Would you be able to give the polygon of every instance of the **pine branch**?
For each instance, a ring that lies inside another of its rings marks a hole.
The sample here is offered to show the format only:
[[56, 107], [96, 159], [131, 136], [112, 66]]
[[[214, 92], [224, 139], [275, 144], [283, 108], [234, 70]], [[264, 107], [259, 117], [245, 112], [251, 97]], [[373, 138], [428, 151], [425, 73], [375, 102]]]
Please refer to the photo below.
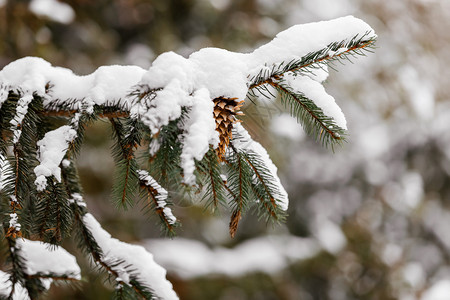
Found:
[[235, 236], [239, 222], [243, 213], [247, 207], [250, 201], [250, 194], [252, 183], [252, 171], [242, 155], [231, 143], [230, 145], [233, 151], [231, 153], [227, 158], [228, 163], [228, 185], [232, 194], [236, 196], [231, 201], [231, 206], [233, 209], [229, 227], [230, 235], [232, 238]]
[[[247, 55], [210, 48], [195, 53], [186, 59], [172, 52], [165, 53], [147, 70], [131, 66], [105, 67], [82, 79], [65, 69], [53, 67], [45, 60], [28, 57], [12, 63], [0, 72], [0, 138], [0, 160], [8, 159], [10, 171], [3, 182], [1, 210], [10, 212], [10, 218], [2, 215], [0, 219], [4, 224], [6, 239], [10, 244], [8, 257], [11, 264], [12, 297], [15, 285], [25, 287], [32, 298], [38, 296], [42, 277], [65, 280], [64, 274], [26, 274], [23, 270], [24, 264], [14, 244], [22, 229], [25, 237], [38, 232], [40, 239], [55, 244], [61, 243], [73, 228], [78, 246], [115, 279], [117, 299], [128, 297], [154, 299], [162, 292], [169, 299], [177, 298], [161, 269], [141, 247], [123, 243], [111, 237], [88, 212], [82, 197], [82, 190], [73, 160], [82, 145], [85, 127], [98, 118], [109, 118], [115, 142], [112, 152], [116, 163], [116, 181], [113, 189], [114, 199], [118, 206], [126, 207], [134, 202], [135, 193], [140, 186], [148, 208], [156, 211], [169, 234], [178, 223], [168, 206], [168, 192], [157, 183], [173, 189], [198, 185], [205, 188], [204, 197], [211, 199], [207, 205], [215, 208], [228, 200], [231, 209], [230, 236], [235, 236], [241, 218], [251, 205], [256, 205], [260, 214], [271, 220], [282, 220], [287, 209], [288, 197], [265, 150], [255, 142], [252, 146], [244, 145], [233, 136], [232, 130], [246, 133], [237, 122], [236, 117], [246, 93], [271, 97], [273, 88], [280, 93], [283, 102], [311, 135], [326, 145], [342, 142], [345, 134], [345, 120], [341, 122], [339, 113], [325, 105], [304, 89], [303, 82], [290, 78], [292, 74], [298, 78], [319, 78], [310, 75], [327, 64], [350, 60], [350, 56], [361, 55], [373, 46], [376, 35], [367, 24], [352, 16], [327, 23], [289, 29], [277, 36], [275, 40]], [[324, 28], [331, 30], [337, 26], [338, 41], [333, 41], [333, 33], [321, 36], [303, 47], [301, 38], [297, 38], [303, 31], [318, 32]], [[145, 155], [151, 175], [139, 169], [135, 153], [140, 144], [149, 142], [149, 148]], [[81, 84], [85, 84], [75, 96], [68, 93]], [[226, 171], [227, 181], [222, 178], [222, 168]], [[225, 78], [219, 82], [210, 78]], [[271, 54], [281, 48], [287, 50]], [[195, 173], [198, 180], [190, 180]], [[149, 282], [152, 277], [157, 283]]]
[[26, 272], [26, 267], [25, 262], [21, 255], [21, 250], [17, 247], [15, 239], [10, 238], [6, 238], [8, 245], [8, 255], [7, 259], [11, 266], [9, 272], [10, 275], [11, 289], [8, 299], [12, 299], [15, 291], [16, 285], [22, 285], [27, 291], [30, 299], [37, 299], [40, 294], [46, 290], [40, 279], [35, 278], [31, 278]]
[[69, 204], [67, 193], [63, 184], [51, 181], [47, 190], [40, 194], [40, 199], [36, 207], [38, 230], [39, 235], [42, 240], [56, 245], [61, 243], [65, 236], [69, 235], [72, 226], [73, 214]]
[[[15, 100], [9, 100], [5, 103], [7, 108], [5, 118], [10, 121], [2, 126], [5, 131], [9, 131], [12, 134], [8, 136], [7, 145], [12, 147], [13, 151], [13, 156], [8, 159], [12, 171], [7, 174], [4, 183], [4, 193], [9, 196], [11, 205], [11, 213], [18, 216], [21, 222], [17, 224], [16, 228], [9, 227], [8, 235], [13, 237], [22, 236], [22, 234], [29, 235], [33, 222], [35, 216], [34, 211], [36, 200], [36, 192], [32, 178], [32, 170], [36, 163], [36, 149], [35, 144], [41, 131], [39, 127], [40, 120], [38, 113], [42, 108], [42, 102], [40, 98], [32, 98], [22, 102], [19, 108], [18, 103], [23, 97], [13, 95]], [[20, 227], [20, 231], [16, 230]]]
[[[83, 216], [87, 214], [86, 205], [79, 205], [84, 202], [78, 202], [74, 201], [70, 204], [74, 214], [74, 227], [77, 240], [77, 244], [78, 248], [82, 250], [84, 254], [90, 255], [95, 263], [102, 268], [109, 274], [115, 277], [115, 278], [119, 278], [119, 274], [114, 269], [111, 264], [103, 260], [104, 254], [100, 246], [99, 246], [90, 229], [88, 228], [83, 220]], [[121, 286], [126, 285], [122, 280], [118, 280], [118, 284]]]
[[134, 299], [138, 298], [138, 295], [136, 295], [136, 291], [130, 285], [126, 284], [118, 284], [118, 286], [116, 288], [112, 298], [114, 300], [125, 300]]
[[256, 203], [260, 209], [261, 215], [264, 214], [267, 216], [267, 220], [271, 219], [277, 221], [283, 221], [286, 215], [285, 211], [281, 209], [278, 203], [282, 193], [278, 190], [278, 186], [274, 182], [275, 180], [259, 155], [251, 151], [247, 152], [243, 152], [242, 155], [253, 171], [253, 183], [251, 186], [254, 196], [258, 200]]
[[[72, 109], [70, 110], [46, 110], [41, 112], [40, 115], [43, 117], [71, 117], [80, 111]], [[104, 118], [108, 119], [115, 118], [115, 119], [120, 118], [126, 118], [130, 117], [129, 112], [125, 111], [117, 110], [119, 111], [113, 111], [103, 112], [96, 114], [91, 115], [89, 116], [94, 116], [98, 118]]]
[[[158, 298], [151, 287], [146, 284], [145, 280], [148, 280], [148, 278], [143, 279], [138, 268], [143, 269], [154, 267], [150, 265], [136, 265], [136, 260], [138, 256], [134, 257], [134, 262], [128, 261], [125, 257], [135, 256], [137, 253], [142, 254], [143, 247], [126, 244], [112, 238], [98, 223], [92, 215], [86, 213], [81, 221], [85, 236], [92, 237], [94, 243], [100, 250], [100, 252], [94, 252], [93, 255], [94, 260], [116, 278], [116, 281], [121, 285], [128, 284], [133, 288], [136, 293], [144, 299], [151, 299]], [[114, 250], [118, 247], [127, 247], [117, 256], [118, 252]], [[103, 251], [101, 244], [107, 247], [106, 251]], [[163, 287], [159, 286], [155, 283], [159, 289], [163, 289]], [[141, 259], [146, 260], [142, 256]]]
[[8, 246], [8, 255], [7, 259], [11, 266], [10, 270], [9, 270], [11, 286], [11, 290], [8, 299], [12, 298], [16, 284], [22, 284], [25, 279], [23, 262], [20, 256], [17, 255], [17, 249], [15, 246], [15, 240], [11, 238], [6, 238]]
[[162, 127], [158, 134], [154, 135], [150, 142], [148, 159], [149, 165], [148, 169], [152, 171], [151, 175], [160, 183], [164, 186], [170, 186], [176, 189], [179, 185], [178, 183], [182, 182], [180, 163], [180, 157], [182, 149], [182, 144], [180, 138], [182, 132], [181, 128], [183, 124], [185, 115], [188, 113], [184, 109], [180, 118], [172, 121], [167, 125]]
[[299, 72], [310, 73], [314, 69], [321, 68], [320, 63], [327, 63], [340, 62], [355, 53], [359, 55], [365, 55], [364, 51], [371, 52], [371, 49], [374, 49], [374, 45], [376, 38], [372, 36], [369, 32], [367, 32], [360, 36], [355, 36], [348, 41], [344, 40], [331, 43], [326, 47], [314, 52], [309, 53], [299, 59], [295, 59], [288, 62], [282, 62], [269, 68], [268, 67], [262, 68], [258, 74], [250, 78], [249, 90], [251, 90], [265, 84], [269, 84], [275, 80], [279, 80], [286, 72]]
[[176, 218], [174, 217], [170, 208], [168, 207], [172, 204], [168, 200], [168, 195], [167, 191], [160, 186], [148, 173], [147, 171], [142, 170], [138, 170], [140, 186], [142, 190], [141, 196], [146, 202], [146, 206], [149, 210], [153, 210], [157, 213], [160, 218], [162, 227], [169, 236], [173, 236], [175, 234], [174, 229], [180, 225]]
[[216, 152], [211, 146], [210, 149], [201, 161], [197, 163], [198, 177], [205, 187], [205, 191], [202, 199], [207, 201], [206, 208], [212, 207], [213, 211], [217, 210], [220, 204], [225, 205], [227, 200], [226, 195], [226, 191], [224, 181], [222, 177], [221, 166]]
[[141, 140], [141, 135], [140, 128], [136, 120], [127, 120], [123, 125], [121, 120], [110, 118], [113, 129], [113, 134], [116, 139], [115, 145], [113, 149], [113, 155], [116, 161], [116, 178], [113, 190], [113, 199], [116, 204], [124, 208], [131, 205], [134, 201], [134, 196], [138, 186], [137, 163], [135, 160], [134, 152]]
[[306, 133], [322, 143], [322, 145], [328, 146], [329, 144], [333, 148], [335, 144], [339, 144], [345, 140], [345, 130], [338, 126], [333, 118], [324, 114], [321, 108], [316, 105], [314, 101], [308, 98], [302, 93], [294, 90], [288, 86], [281, 80], [277, 81], [269, 81], [269, 85], [273, 86], [281, 95], [281, 100], [284, 105], [289, 108], [291, 115], [297, 118], [297, 119], [302, 125]]
[[[105, 254], [98, 241], [92, 232], [92, 220], [90, 225], [87, 224], [86, 218], [87, 212], [86, 206], [81, 196], [78, 199], [74, 199], [71, 203], [74, 219], [74, 225], [77, 242], [78, 247], [86, 254], [90, 255], [96, 264], [108, 272], [107, 273], [113, 276], [118, 285], [116, 290], [125, 287], [130, 287], [134, 292], [134, 297], [125, 299], [130, 299], [139, 298], [153, 300], [154, 296], [149, 287], [144, 284], [138, 279], [139, 275], [137, 271], [132, 269], [130, 264], [124, 260], [109, 257]], [[130, 276], [129, 284], [124, 281], [120, 272], [125, 272]], [[75, 176], [69, 172], [64, 178], [69, 178]], [[96, 222], [92, 215], [88, 216]], [[112, 239], [110, 235], [108, 239]]]

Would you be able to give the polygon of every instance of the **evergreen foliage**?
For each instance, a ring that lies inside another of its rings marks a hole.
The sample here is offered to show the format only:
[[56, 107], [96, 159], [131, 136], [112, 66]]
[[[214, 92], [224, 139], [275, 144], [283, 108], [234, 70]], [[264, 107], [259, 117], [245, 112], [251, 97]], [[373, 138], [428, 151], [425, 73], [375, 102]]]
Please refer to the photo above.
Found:
[[[216, 126], [217, 142], [209, 142], [207, 152], [193, 155], [195, 164], [194, 185], [190, 183], [183, 160], [189, 147], [185, 143], [192, 127], [193, 114], [198, 113], [192, 105], [180, 105], [178, 116], [163, 123], [158, 114], [149, 116], [145, 113], [158, 107], [158, 99], [166, 90], [162, 87], [135, 85], [125, 99], [109, 99], [102, 104], [92, 103], [89, 98], [50, 101], [56, 86], [48, 81], [45, 92], [47, 97], [37, 92], [1, 84], [1, 90], [5, 97], [0, 103], [0, 159], [9, 161], [1, 195], [2, 220], [4, 231], [1, 238], [7, 245], [8, 271], [12, 287], [7, 297], [12, 300], [15, 286], [20, 285], [26, 289], [31, 300], [46, 290], [43, 279], [64, 280], [76, 279], [73, 274], [28, 274], [26, 264], [15, 245], [16, 238], [37, 239], [54, 246], [60, 245], [64, 239], [73, 237], [81, 250], [92, 258], [95, 264], [107, 272], [116, 284], [114, 299], [128, 299], [135, 298], [152, 299], [160, 297], [152, 286], [140, 275], [142, 266], [137, 266], [123, 258], [113, 258], [104, 245], [109, 245], [111, 237], [93, 225], [94, 219], [87, 210], [74, 161], [83, 142], [84, 128], [97, 118], [108, 118], [111, 124], [114, 143], [112, 154], [116, 163], [116, 178], [113, 190], [113, 202], [119, 207], [127, 208], [133, 205], [139, 193], [147, 208], [158, 216], [163, 230], [171, 236], [179, 223], [169, 208], [171, 202], [168, 191], [182, 186], [188, 189], [196, 186], [202, 188], [206, 206], [215, 209], [228, 206], [231, 211], [229, 230], [232, 238], [236, 235], [240, 218], [252, 207], [266, 220], [281, 221], [286, 217], [287, 198], [269, 159], [259, 149], [260, 145], [242, 135], [242, 128], [237, 119], [242, 100], [224, 95], [209, 97], [215, 107], [210, 116]], [[275, 88], [281, 96], [281, 100], [304, 127], [307, 132], [325, 145], [332, 145], [345, 139], [345, 129], [337, 125], [333, 117], [327, 114], [311, 99], [295, 86], [291, 87], [285, 77], [288, 73], [297, 76], [309, 76], [328, 62], [341, 61], [372, 47], [375, 37], [367, 34], [331, 43], [327, 47], [307, 54], [298, 59], [278, 62], [271, 66], [264, 66], [254, 77], [248, 76], [249, 99], [258, 95], [273, 96], [267, 86]], [[45, 141], [50, 135], [60, 137], [62, 144], [57, 146], [64, 159], [58, 160], [58, 166], [45, 166], [45, 159], [56, 160], [45, 153], [51, 148]], [[141, 155], [136, 155], [137, 149], [150, 149]], [[129, 106], [138, 107], [138, 111], [132, 111]], [[198, 96], [193, 90], [188, 95]], [[38, 174], [37, 168], [45, 169]]]

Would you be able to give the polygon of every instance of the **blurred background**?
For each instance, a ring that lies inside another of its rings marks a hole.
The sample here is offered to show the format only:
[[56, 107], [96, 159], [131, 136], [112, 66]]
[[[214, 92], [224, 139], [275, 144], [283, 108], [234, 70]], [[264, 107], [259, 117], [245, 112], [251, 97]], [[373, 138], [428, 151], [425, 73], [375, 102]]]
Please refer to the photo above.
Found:
[[[249, 213], [242, 220], [236, 237], [232, 241], [228, 235], [229, 211], [213, 216], [197, 200], [179, 199], [175, 200], [175, 214], [183, 222], [176, 239], [170, 240], [161, 236], [155, 217], [143, 214], [139, 205], [128, 211], [117, 210], [109, 200], [114, 163], [109, 154], [110, 134], [108, 122], [100, 122], [89, 128], [86, 141], [78, 162], [90, 210], [114, 237], [146, 246], [168, 271], [168, 275], [181, 299], [303, 299], [307, 300], [324, 299], [340, 300], [357, 299], [450, 300], [450, 69], [450, 0], [406, 0], [388, 1], [366, 0], [166, 0], [162, 1], [126, 0], [107, 1], [71, 0], [0, 0], [0, 68], [23, 56], [40, 56], [55, 65], [69, 68], [78, 74], [89, 74], [101, 65], [132, 64], [148, 68], [156, 56], [166, 51], [174, 51], [185, 56], [203, 47], [212, 46], [243, 52], [251, 51], [292, 25], [330, 19], [351, 14], [369, 23], [378, 34], [376, 52], [331, 71], [325, 86], [346, 114], [349, 130], [348, 142], [334, 152], [312, 141], [276, 101], [247, 106], [245, 124], [255, 139], [266, 147], [279, 170], [279, 175], [290, 196], [289, 216], [285, 224], [268, 224]], [[51, 287], [47, 299], [110, 299], [112, 287], [103, 284], [106, 276], [96, 272], [68, 240], [66, 248], [76, 255], [83, 270], [84, 281], [77, 287], [63, 285]]]

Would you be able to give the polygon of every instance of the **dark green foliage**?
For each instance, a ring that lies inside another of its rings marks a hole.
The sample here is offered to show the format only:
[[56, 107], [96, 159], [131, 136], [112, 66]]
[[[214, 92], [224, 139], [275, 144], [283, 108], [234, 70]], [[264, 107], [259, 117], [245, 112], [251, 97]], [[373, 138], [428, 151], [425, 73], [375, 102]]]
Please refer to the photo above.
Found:
[[282, 196], [278, 186], [275, 182], [275, 180], [260, 156], [252, 151], [251, 151], [241, 153], [246, 162], [251, 168], [253, 172], [253, 179], [251, 187], [255, 201], [255, 205], [258, 209], [258, 212], [261, 217], [266, 216], [266, 221], [272, 220], [283, 221], [287, 213], [281, 209], [279, 204], [279, 200]]
[[150, 289], [147, 287], [143, 285], [135, 278], [131, 278], [130, 283], [132, 285], [136, 292], [136, 295], [139, 295], [141, 298], [146, 299], [159, 299], [155, 297], [154, 297]]
[[36, 212], [38, 217], [36, 221], [38, 227], [37, 230], [41, 239], [46, 242], [53, 244], [60, 244], [65, 237], [69, 234], [73, 217], [73, 214], [68, 200], [68, 196], [62, 184], [55, 182], [50, 182], [46, 190], [39, 194], [39, 199], [37, 202]]
[[11, 126], [10, 122], [15, 114], [15, 108], [19, 96], [13, 92], [9, 92], [8, 100], [6, 100], [3, 104], [0, 110], [0, 129], [1, 133], [0, 146], [0, 154], [5, 156], [7, 152], [8, 140], [8, 136], [12, 134], [11, 131]]
[[[175, 236], [175, 228], [180, 226], [180, 223], [178, 221], [174, 223], [170, 220], [164, 211], [164, 207], [172, 206], [172, 203], [167, 196], [168, 195], [163, 195], [156, 189], [143, 180], [140, 180], [140, 198], [143, 203], [144, 201], [144, 211], [149, 214], [154, 211], [159, 217], [159, 222], [161, 226], [161, 231], [167, 235], [172, 237]], [[166, 205], [162, 207], [157, 203], [162, 200]]]
[[143, 286], [136, 280], [131, 278], [130, 283], [131, 285], [122, 282], [118, 284], [113, 295], [112, 300], [144, 299], [156, 299], [148, 287]]
[[[10, 281], [13, 288], [16, 284], [23, 284], [25, 280], [24, 265], [23, 259], [19, 255], [15, 240], [11, 238], [6, 238], [7, 246], [7, 261], [10, 265], [10, 269], [8, 271], [10, 277]], [[13, 289], [12, 289], [10, 293], [9, 297], [12, 297]]]
[[138, 185], [138, 177], [137, 172], [138, 166], [135, 157], [134, 152], [141, 140], [141, 132], [138, 127], [140, 122], [127, 120], [123, 121], [119, 119], [110, 118], [113, 130], [113, 135], [116, 141], [113, 147], [113, 155], [116, 162], [116, 173], [112, 196], [116, 205], [121, 207], [126, 208], [132, 205], [135, 198]]
[[116, 288], [114, 293], [111, 299], [114, 300], [121, 300], [134, 299], [138, 298], [134, 289], [130, 286], [126, 284], [120, 284], [118, 288]]
[[[257, 75], [250, 78], [250, 85], [248, 97], [253, 103], [257, 96], [255, 91], [267, 98], [274, 98], [276, 97], [268, 87], [271, 86], [277, 90], [281, 97], [282, 102], [289, 110], [292, 115], [301, 123], [307, 134], [312, 135], [314, 139], [318, 140], [324, 145], [333, 147], [345, 140], [345, 130], [336, 125], [334, 121], [330, 116], [326, 116], [320, 108], [316, 106], [312, 99], [308, 99], [302, 92], [293, 90], [283, 79], [283, 75], [288, 72], [301, 75], [314, 74], [317, 69], [321, 69], [326, 64], [332, 68], [333, 63], [345, 60], [350, 60], [350, 56], [361, 55], [365, 55], [364, 51], [370, 52], [374, 47], [375, 38], [369, 38], [369, 32], [361, 36], [355, 36], [349, 41], [341, 41], [332, 43], [326, 47], [318, 51], [310, 53], [299, 59], [274, 65], [269, 70], [267, 67], [262, 69]], [[330, 55], [330, 51], [335, 52], [346, 48], [346, 50], [335, 55]]]
[[203, 187], [204, 185], [204, 191], [203, 200], [206, 201], [206, 207], [216, 211], [219, 206], [225, 206], [227, 202], [226, 189], [224, 180], [221, 175], [223, 174], [224, 170], [220, 163], [215, 150], [211, 148], [209, 151], [208, 151], [200, 162], [197, 162], [197, 174], [198, 180]]
[[230, 223], [230, 234], [234, 236], [240, 219], [247, 209], [251, 206], [256, 206], [258, 213], [260, 217], [265, 216], [267, 221], [271, 220], [276, 221], [283, 221], [287, 213], [281, 209], [279, 203], [282, 195], [271, 173], [265, 165], [261, 157], [256, 153], [250, 150], [245, 150], [237, 149], [231, 144], [231, 151], [228, 152], [227, 159], [227, 182], [226, 187], [230, 199], [230, 205], [233, 210]]
[[180, 165], [180, 156], [182, 149], [180, 138], [180, 136], [183, 132], [181, 128], [185, 111], [183, 111], [182, 116], [178, 119], [170, 122], [160, 130], [158, 134], [151, 139], [149, 147], [159, 147], [156, 153], [152, 156], [148, 158], [149, 164], [148, 168], [151, 174], [158, 182], [164, 186], [170, 185], [171, 186], [177, 186], [182, 180], [181, 176], [182, 172]]
[[282, 80], [278, 82], [271, 83], [277, 90], [281, 96], [281, 101], [284, 106], [288, 108], [292, 116], [296, 117], [299, 122], [303, 127], [306, 133], [322, 143], [325, 146], [331, 145], [332, 149], [335, 144], [341, 143], [344, 139], [346, 134], [345, 130], [338, 126], [335, 122], [333, 118], [328, 116], [323, 113], [322, 109], [317, 106], [314, 101], [306, 97], [303, 93], [294, 90], [290, 87]]
[[[322, 67], [319, 63], [326, 63], [329, 65], [330, 63], [339, 62], [345, 59], [350, 61], [349, 56], [360, 55], [365, 55], [364, 51], [372, 52], [371, 51], [374, 47], [375, 38], [369, 38], [369, 31], [367, 33], [361, 36], [355, 36], [349, 41], [339, 41], [331, 43], [326, 47], [318, 51], [309, 53], [298, 59], [287, 62], [281, 62], [280, 64], [271, 66], [271, 69], [264, 68], [256, 75], [250, 78], [251, 85], [250, 86], [250, 94], [253, 88], [257, 87], [264, 83], [269, 79], [276, 79], [278, 78], [287, 72], [299, 72], [305, 74], [314, 72], [314, 70]], [[335, 52], [343, 48], [347, 48], [346, 51], [334, 56], [329, 56], [330, 50]]]
[[230, 222], [230, 235], [234, 238], [240, 218], [241, 219], [242, 215], [248, 207], [252, 198], [252, 185], [253, 173], [251, 167], [246, 161], [242, 153], [233, 148], [227, 156], [228, 167], [227, 172], [227, 187], [230, 197], [230, 206], [232, 209], [232, 214]]

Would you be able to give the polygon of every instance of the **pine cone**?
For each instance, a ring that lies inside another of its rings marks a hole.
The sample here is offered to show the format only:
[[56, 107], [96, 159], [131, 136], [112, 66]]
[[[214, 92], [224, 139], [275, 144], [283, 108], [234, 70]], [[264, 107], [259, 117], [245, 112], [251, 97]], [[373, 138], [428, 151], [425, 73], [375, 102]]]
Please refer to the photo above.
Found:
[[237, 98], [228, 98], [218, 97], [213, 100], [215, 105], [214, 110], [214, 116], [216, 123], [216, 130], [219, 134], [219, 144], [216, 150], [219, 160], [224, 161], [225, 152], [227, 147], [229, 143], [232, 138], [232, 132], [233, 124], [240, 121], [236, 119], [236, 115], [243, 115], [240, 109], [245, 101], [237, 101], [236, 102]]

